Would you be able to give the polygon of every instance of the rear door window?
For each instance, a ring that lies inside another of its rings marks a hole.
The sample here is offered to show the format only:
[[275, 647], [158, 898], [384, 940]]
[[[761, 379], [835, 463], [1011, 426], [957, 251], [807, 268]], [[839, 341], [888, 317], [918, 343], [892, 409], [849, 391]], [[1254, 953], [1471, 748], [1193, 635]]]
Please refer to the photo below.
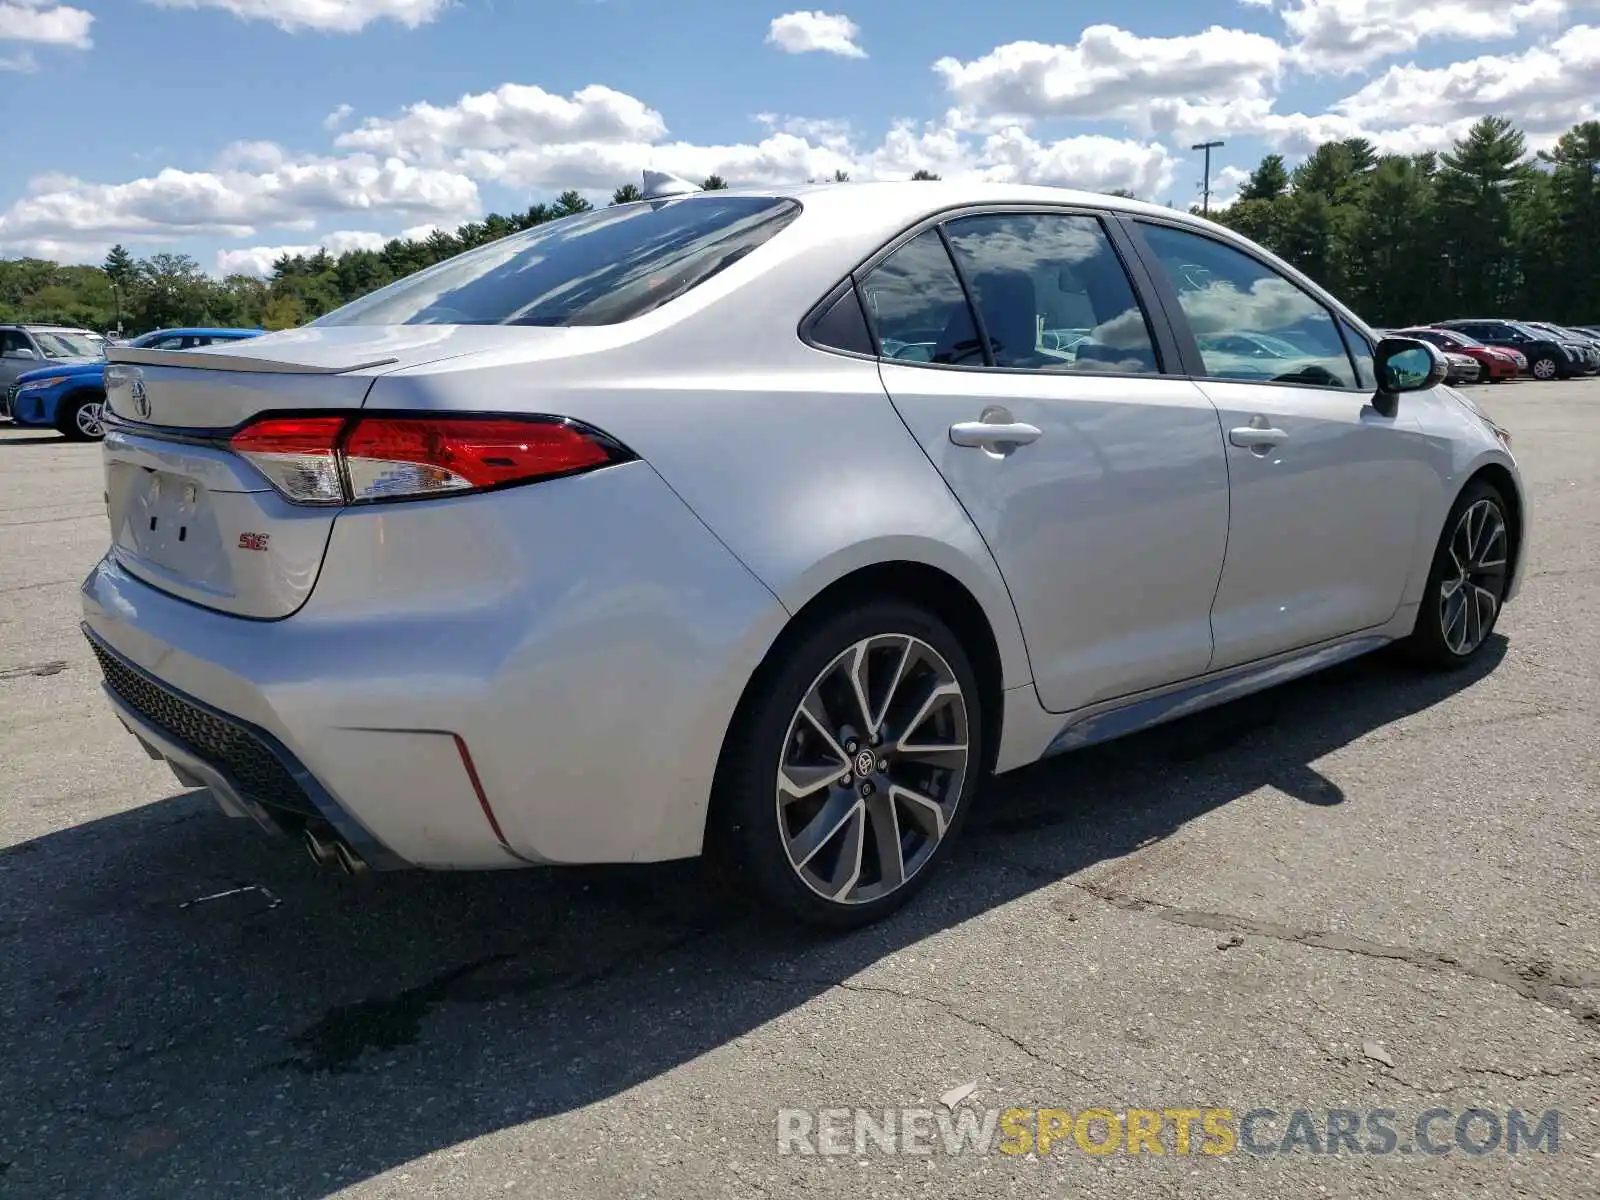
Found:
[[342, 307], [311, 323], [317, 326], [444, 324], [480, 325], [588, 326], [620, 323], [650, 312], [723, 270], [774, 237], [800, 213], [799, 203], [787, 198], [710, 194], [670, 200], [619, 205], [559, 219], [451, 258]]
[[954, 219], [945, 226], [953, 252], [973, 293], [996, 366], [1047, 372], [1152, 373], [1160, 370], [1147, 320], [1116, 250], [1098, 218], [1082, 213], [994, 213]]

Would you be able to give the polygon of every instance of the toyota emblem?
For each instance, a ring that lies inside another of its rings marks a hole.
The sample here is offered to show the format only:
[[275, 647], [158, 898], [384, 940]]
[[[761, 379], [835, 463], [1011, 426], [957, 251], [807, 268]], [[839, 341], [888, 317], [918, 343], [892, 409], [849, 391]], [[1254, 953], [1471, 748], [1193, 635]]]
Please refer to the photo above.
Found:
[[136, 378], [131, 384], [131, 396], [134, 409], [138, 417], [142, 420], [148, 419], [151, 414], [151, 406], [144, 383]]

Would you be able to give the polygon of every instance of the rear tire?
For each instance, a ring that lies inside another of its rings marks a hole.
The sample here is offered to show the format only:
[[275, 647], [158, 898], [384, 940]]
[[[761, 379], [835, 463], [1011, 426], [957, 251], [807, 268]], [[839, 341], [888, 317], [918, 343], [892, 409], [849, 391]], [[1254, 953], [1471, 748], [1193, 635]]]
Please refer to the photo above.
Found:
[[1412, 634], [1399, 645], [1411, 662], [1431, 670], [1454, 670], [1464, 668], [1478, 658], [1493, 632], [1501, 611], [1510, 560], [1512, 531], [1505, 500], [1496, 487], [1477, 479], [1464, 488], [1449, 513], [1440, 536]]
[[708, 821], [705, 852], [715, 879], [787, 919], [837, 930], [868, 925], [900, 907], [925, 885], [960, 833], [986, 764], [979, 683], [964, 647], [945, 624], [918, 606], [885, 598], [810, 621], [759, 673], [724, 745]]
[[57, 415], [57, 428], [67, 439], [75, 441], [98, 441], [103, 439], [104, 430], [101, 418], [105, 399], [104, 395], [99, 393], [78, 393], [63, 399]]

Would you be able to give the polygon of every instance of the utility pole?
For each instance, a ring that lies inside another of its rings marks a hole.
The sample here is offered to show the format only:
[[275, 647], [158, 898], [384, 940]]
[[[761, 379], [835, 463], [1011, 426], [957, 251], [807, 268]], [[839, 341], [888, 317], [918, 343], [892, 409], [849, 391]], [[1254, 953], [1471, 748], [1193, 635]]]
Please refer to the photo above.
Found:
[[1204, 151], [1204, 168], [1202, 213], [1208, 216], [1209, 210], [1210, 183], [1211, 173], [1211, 149], [1223, 146], [1224, 142], [1220, 140], [1215, 140], [1193, 145], [1190, 149]]

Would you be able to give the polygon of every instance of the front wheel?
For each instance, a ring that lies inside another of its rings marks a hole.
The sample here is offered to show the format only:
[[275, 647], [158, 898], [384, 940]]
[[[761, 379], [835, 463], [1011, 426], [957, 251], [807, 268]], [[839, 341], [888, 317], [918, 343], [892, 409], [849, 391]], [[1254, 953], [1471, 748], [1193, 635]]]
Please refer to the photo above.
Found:
[[104, 396], [92, 394], [87, 396], [72, 397], [64, 401], [58, 420], [58, 428], [68, 439], [78, 441], [98, 441], [104, 437], [103, 414]]
[[765, 906], [807, 923], [837, 928], [863, 926], [895, 910], [925, 884], [963, 824], [985, 763], [980, 693], [970, 659], [954, 634], [935, 616], [910, 604], [884, 599], [817, 621], [765, 669], [723, 752], [707, 835], [707, 852], [719, 874]]
[[1560, 372], [1559, 364], [1553, 356], [1542, 356], [1534, 361], [1530, 371], [1537, 380], [1548, 381], [1557, 379]]
[[1426, 667], [1449, 670], [1466, 666], [1480, 654], [1498, 620], [1505, 591], [1511, 547], [1511, 535], [1505, 500], [1497, 489], [1479, 479], [1466, 487], [1452, 508], [1438, 544], [1413, 632], [1402, 645], [1413, 660]]

